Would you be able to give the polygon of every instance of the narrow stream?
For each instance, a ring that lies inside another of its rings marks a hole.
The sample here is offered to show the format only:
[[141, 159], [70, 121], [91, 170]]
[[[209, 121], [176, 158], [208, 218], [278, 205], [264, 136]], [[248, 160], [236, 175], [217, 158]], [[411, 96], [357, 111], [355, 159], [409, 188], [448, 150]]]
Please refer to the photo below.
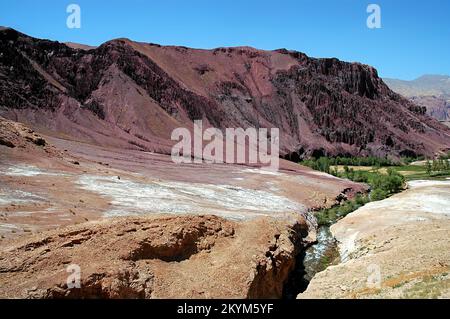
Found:
[[[284, 287], [283, 296], [284, 299], [296, 299], [298, 294], [304, 292], [307, 288], [310, 281], [318, 272], [325, 270], [328, 266], [339, 263], [341, 257], [339, 253], [337, 242], [330, 230], [330, 226], [320, 226], [317, 231], [317, 243], [312, 245], [306, 249], [306, 251], [299, 254], [296, 258], [296, 265], [287, 282]], [[371, 194], [369, 191], [369, 198]]]
[[339, 254], [336, 240], [331, 233], [329, 226], [322, 226], [318, 228], [317, 237], [317, 243], [307, 248], [306, 251], [299, 254], [296, 259], [296, 266], [284, 288], [283, 297], [285, 299], [296, 299], [298, 294], [305, 291], [310, 281], [314, 276], [317, 273], [326, 269], [326, 268], [339, 260]]

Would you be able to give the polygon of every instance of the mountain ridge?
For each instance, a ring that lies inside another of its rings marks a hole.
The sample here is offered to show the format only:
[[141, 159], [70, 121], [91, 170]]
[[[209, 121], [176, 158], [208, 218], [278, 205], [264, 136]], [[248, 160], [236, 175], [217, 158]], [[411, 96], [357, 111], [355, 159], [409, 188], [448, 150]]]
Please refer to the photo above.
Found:
[[429, 74], [425, 74], [411, 81], [388, 78], [383, 79], [390, 88], [394, 91], [407, 97], [419, 96], [446, 95], [450, 95], [450, 76], [446, 75]]
[[440, 121], [450, 121], [450, 76], [446, 75], [439, 75], [427, 74], [421, 76], [414, 80], [410, 81], [406, 81], [394, 79], [384, 79], [389, 87], [394, 91], [410, 99], [414, 103], [420, 106], [424, 106], [427, 110], [427, 114], [435, 118]]
[[399, 156], [432, 155], [450, 147], [450, 134], [448, 129], [424, 115], [425, 110], [410, 102], [390, 90], [379, 76], [377, 70], [364, 64], [343, 62], [334, 58], [320, 59], [307, 57], [304, 53], [282, 49], [267, 51], [247, 47], [219, 48], [210, 50], [142, 43], [122, 38], [108, 41], [93, 49], [85, 50], [72, 48], [62, 43], [29, 37], [15, 30], [8, 29], [0, 32], [1, 51], [0, 68], [0, 115], [31, 124], [35, 128], [48, 130], [92, 143], [152, 151], [168, 154], [174, 142], [170, 140], [170, 133], [177, 127], [192, 127], [194, 119], [203, 119], [206, 125], [223, 129], [227, 127], [279, 127], [281, 136], [281, 154], [289, 159], [296, 160], [304, 157], [326, 155], [354, 155]]

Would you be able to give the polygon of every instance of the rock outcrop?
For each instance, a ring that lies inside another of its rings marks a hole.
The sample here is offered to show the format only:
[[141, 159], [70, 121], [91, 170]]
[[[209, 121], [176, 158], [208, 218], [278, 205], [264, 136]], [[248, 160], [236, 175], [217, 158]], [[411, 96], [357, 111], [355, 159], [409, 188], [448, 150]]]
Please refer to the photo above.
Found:
[[0, 145], [2, 145], [12, 149], [18, 148], [25, 152], [35, 152], [46, 153], [55, 156], [61, 153], [52, 146], [48, 144], [44, 137], [36, 132], [25, 125], [14, 121], [7, 120], [0, 116]]
[[[300, 215], [290, 223], [263, 218], [241, 223], [232, 222], [215, 216], [158, 216], [154, 217], [110, 219], [73, 226], [26, 237], [4, 245], [0, 257], [0, 297], [5, 298], [237, 298], [281, 298], [283, 285], [295, 263], [295, 256], [305, 243], [309, 225]], [[77, 283], [75, 271], [80, 271], [80, 288], [72, 288], [69, 283]]]
[[170, 140], [172, 129], [179, 127], [192, 127], [194, 119], [203, 119], [205, 127], [280, 128], [281, 154], [292, 160], [310, 156], [333, 155], [357, 155], [398, 156], [431, 155], [450, 146], [450, 130], [424, 115], [424, 110], [390, 90], [378, 76], [375, 68], [357, 63], [347, 63], [334, 59], [315, 59], [298, 52], [284, 50], [266, 51], [245, 47], [203, 50], [139, 43], [124, 39], [111, 40], [96, 48], [79, 49], [56, 42], [32, 38], [11, 29], [0, 30], [0, 114], [13, 120], [33, 122], [36, 128], [44, 128], [56, 134], [66, 134], [77, 139], [104, 145], [168, 153], [174, 142]]

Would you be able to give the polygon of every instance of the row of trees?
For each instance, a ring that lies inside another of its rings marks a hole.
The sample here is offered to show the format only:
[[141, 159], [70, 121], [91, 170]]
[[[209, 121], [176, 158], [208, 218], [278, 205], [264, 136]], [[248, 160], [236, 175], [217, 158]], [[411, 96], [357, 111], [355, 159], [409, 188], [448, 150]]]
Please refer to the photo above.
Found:
[[[376, 201], [384, 199], [391, 195], [399, 192], [404, 188], [405, 182], [405, 177], [396, 171], [393, 167], [389, 167], [386, 174], [382, 173], [377, 169], [369, 171], [356, 170], [345, 164], [342, 172], [337, 171], [337, 167], [331, 159], [323, 157], [316, 160], [303, 161], [302, 164], [317, 170], [328, 173], [341, 178], [345, 178], [353, 181], [365, 183], [370, 185], [371, 189], [370, 193], [366, 195], [361, 194], [357, 195], [355, 199], [347, 201], [337, 206], [328, 209], [324, 209], [316, 213], [316, 215], [319, 225], [329, 225], [371, 201]], [[374, 161], [376, 167], [381, 165], [381, 162]]]
[[429, 176], [434, 175], [446, 174], [450, 174], [450, 160], [446, 158], [440, 157], [442, 158], [431, 160], [433, 161], [427, 160], [426, 163], [426, 171]]
[[339, 165], [356, 166], [367, 166], [382, 167], [399, 165], [386, 158], [368, 157], [338, 157], [334, 158], [326, 157], [321, 157], [317, 159], [303, 160], [301, 164], [326, 173], [330, 174], [332, 173], [330, 167]]
[[[300, 163], [312, 168], [341, 178], [345, 178], [354, 181], [369, 184], [371, 188], [370, 194], [366, 195], [359, 195], [354, 199], [328, 209], [324, 209], [316, 213], [317, 218], [320, 225], [329, 225], [333, 223], [338, 219], [344, 216], [371, 201], [376, 201], [384, 199], [393, 194], [400, 192], [405, 187], [405, 177], [396, 170], [395, 164], [386, 159], [370, 158], [335, 158], [321, 157], [317, 159], [306, 160]], [[450, 153], [437, 159], [426, 161], [426, 171], [429, 176], [446, 175], [450, 175]], [[373, 166], [371, 171], [357, 170], [348, 166]], [[388, 166], [387, 173], [383, 173], [378, 169], [382, 166]], [[408, 163], [418, 159], [402, 159], [402, 162]], [[337, 165], [344, 165], [342, 172], [338, 171]], [[423, 171], [423, 167], [419, 169]]]
[[360, 166], [378, 166], [380, 167], [393, 166], [397, 164], [387, 158], [381, 158], [370, 156], [368, 157], [340, 157], [330, 158], [330, 165], [334, 166], [337, 165]]
[[[405, 180], [404, 176], [391, 167], [389, 167], [386, 174], [381, 174], [377, 170], [369, 172], [365, 171], [355, 170], [345, 164], [343, 172], [339, 172], [336, 166], [332, 167], [334, 160], [326, 157], [322, 157], [316, 160], [308, 160], [301, 163], [316, 170], [330, 174], [338, 177], [345, 178], [357, 182], [367, 183], [371, 186], [376, 198], [382, 199], [388, 196], [401, 190], [404, 184]], [[430, 167], [441, 168], [440, 164], [432, 165]], [[446, 160], [447, 165], [450, 163]]]

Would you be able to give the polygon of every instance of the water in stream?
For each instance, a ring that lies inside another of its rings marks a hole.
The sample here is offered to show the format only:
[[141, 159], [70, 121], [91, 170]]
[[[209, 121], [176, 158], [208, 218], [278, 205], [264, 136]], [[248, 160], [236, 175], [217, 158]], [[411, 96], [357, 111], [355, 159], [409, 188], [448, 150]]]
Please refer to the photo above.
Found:
[[303, 252], [297, 256], [296, 267], [290, 276], [288, 282], [285, 286], [283, 296], [286, 299], [295, 299], [299, 293], [305, 291], [310, 281], [315, 274], [326, 269], [330, 265], [339, 261], [339, 255], [337, 243], [328, 226], [322, 226], [318, 229], [317, 236], [317, 244], [312, 245]]
[[336, 241], [331, 232], [328, 226], [323, 226], [318, 229], [317, 238], [317, 244], [310, 246], [306, 251], [305, 256], [303, 262], [305, 270], [305, 279], [309, 282], [315, 274], [326, 269], [330, 265], [334, 262], [339, 258], [339, 254]]

